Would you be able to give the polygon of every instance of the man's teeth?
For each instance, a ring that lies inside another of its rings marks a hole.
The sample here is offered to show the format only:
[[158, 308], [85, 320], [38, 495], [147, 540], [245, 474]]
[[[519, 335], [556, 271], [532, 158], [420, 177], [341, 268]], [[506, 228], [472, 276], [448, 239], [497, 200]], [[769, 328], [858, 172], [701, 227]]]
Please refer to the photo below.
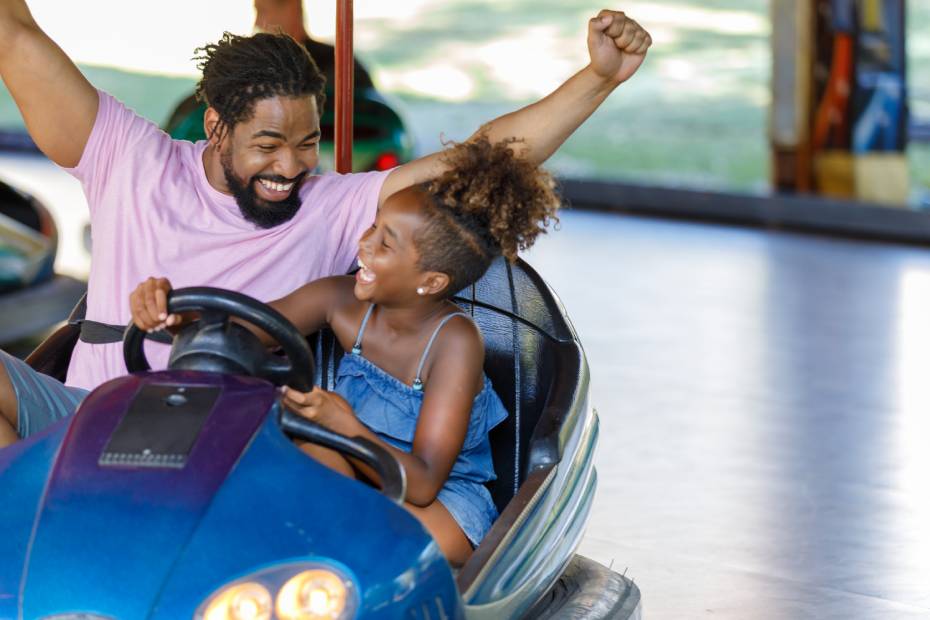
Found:
[[294, 186], [294, 182], [284, 184], [271, 182], [264, 179], [259, 179], [260, 183], [267, 188], [274, 191], [280, 191], [278, 192], [288, 191]]

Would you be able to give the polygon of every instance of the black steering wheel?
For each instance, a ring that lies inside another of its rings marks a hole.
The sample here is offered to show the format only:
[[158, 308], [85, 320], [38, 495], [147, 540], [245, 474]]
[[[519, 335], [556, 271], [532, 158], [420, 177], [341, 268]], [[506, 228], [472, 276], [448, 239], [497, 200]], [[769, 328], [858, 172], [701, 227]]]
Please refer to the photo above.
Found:
[[[287, 385], [301, 391], [311, 391], [313, 384], [314, 360], [304, 337], [285, 317], [271, 307], [243, 294], [211, 287], [191, 287], [171, 291], [168, 296], [168, 313], [175, 314], [189, 312], [200, 312], [200, 319], [184, 328], [175, 336], [168, 364], [169, 369], [186, 369], [245, 374], [266, 379], [275, 385]], [[124, 359], [129, 373], [150, 370], [143, 346], [146, 334], [131, 322], [124, 335], [123, 346]], [[245, 328], [230, 321], [233, 316], [260, 328], [272, 337], [285, 353], [284, 357], [269, 353], [255, 335]]]
[[[314, 360], [304, 336], [281, 314], [269, 306], [243, 294], [211, 287], [191, 287], [171, 291], [168, 296], [168, 314], [199, 312], [201, 318], [182, 329], [174, 338], [168, 368], [175, 370], [185, 369], [249, 375], [266, 379], [275, 385], [286, 385], [306, 393], [313, 388]], [[395, 457], [383, 447], [363, 437], [345, 437], [282, 407], [278, 423], [287, 434], [331, 448], [365, 462], [377, 472], [383, 494], [398, 504], [404, 501], [406, 486], [405, 471]], [[123, 344], [124, 359], [129, 372], [148, 371], [150, 367], [143, 348], [146, 334], [131, 322], [124, 333]], [[270, 353], [257, 337], [244, 327], [229, 320], [234, 317], [248, 322], [269, 334], [283, 349], [284, 357]]]

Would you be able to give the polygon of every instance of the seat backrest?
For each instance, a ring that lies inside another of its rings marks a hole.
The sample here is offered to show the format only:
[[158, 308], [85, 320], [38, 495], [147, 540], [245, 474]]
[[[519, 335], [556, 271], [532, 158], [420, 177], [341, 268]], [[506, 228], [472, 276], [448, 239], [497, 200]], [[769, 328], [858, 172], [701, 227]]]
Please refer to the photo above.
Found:
[[499, 258], [478, 282], [456, 296], [456, 302], [471, 312], [484, 337], [486, 355], [485, 371], [510, 414], [507, 419], [492, 431], [490, 437], [497, 479], [490, 488], [495, 503], [501, 511], [513, 497], [531, 469], [531, 440], [544, 411], [560, 383], [571, 382], [569, 389], [573, 391], [577, 373], [573, 363], [576, 338], [558, 299], [536, 272], [522, 259], [513, 264]]
[[[500, 511], [511, 500], [530, 469], [530, 445], [534, 430], [553, 392], [560, 382], [574, 382], [578, 376], [571, 360], [577, 360], [575, 335], [557, 298], [534, 270], [521, 259], [514, 264], [498, 258], [481, 279], [456, 295], [453, 300], [470, 314], [483, 333], [486, 355], [485, 370], [510, 416], [492, 431], [490, 437], [497, 479], [490, 486], [492, 496]], [[311, 341], [317, 357], [317, 383], [325, 388], [332, 388], [334, 374], [343, 353], [331, 332], [325, 331]]]

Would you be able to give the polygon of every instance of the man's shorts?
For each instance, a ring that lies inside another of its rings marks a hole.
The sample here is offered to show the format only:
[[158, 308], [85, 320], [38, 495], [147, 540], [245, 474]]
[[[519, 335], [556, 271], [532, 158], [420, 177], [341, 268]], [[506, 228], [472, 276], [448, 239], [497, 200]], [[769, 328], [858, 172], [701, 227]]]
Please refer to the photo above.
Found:
[[18, 404], [18, 425], [17, 432], [20, 438], [25, 438], [44, 429], [57, 421], [74, 413], [89, 391], [79, 388], [66, 386], [57, 380], [34, 370], [24, 362], [0, 350], [0, 365], [5, 369], [15, 392]]

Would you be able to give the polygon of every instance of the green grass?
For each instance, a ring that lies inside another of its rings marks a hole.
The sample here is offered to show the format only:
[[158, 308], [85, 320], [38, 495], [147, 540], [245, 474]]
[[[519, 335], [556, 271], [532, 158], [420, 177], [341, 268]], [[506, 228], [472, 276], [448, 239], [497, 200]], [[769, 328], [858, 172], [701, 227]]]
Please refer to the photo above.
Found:
[[[930, 3], [911, 0], [908, 4], [908, 81], [911, 98], [911, 113], [927, 122], [930, 122]], [[930, 144], [912, 144], [908, 150], [908, 154], [913, 192], [913, 202], [925, 208], [930, 208]]]
[[[642, 69], [630, 82], [622, 86], [565, 145], [548, 165], [556, 171], [566, 175], [754, 190], [766, 185], [768, 164], [766, 125], [770, 55], [766, 33], [720, 33], [679, 22], [672, 25], [659, 24], [667, 41], [655, 45]], [[469, 17], [489, 10], [486, 2], [460, 0], [446, 3], [423, 24], [419, 22], [380, 39], [377, 46], [366, 50], [367, 57], [379, 61], [386, 59], [396, 67], [417, 66], [431, 62], [429, 50], [441, 49], [449, 41], [467, 41], [473, 45], [507, 36], [518, 36], [536, 27], [550, 25], [565, 48], [584, 48], [583, 30], [586, 18], [596, 13], [599, 2], [566, 3], [554, 0], [512, 0], [495, 4], [493, 14], [479, 20]], [[507, 85], [486, 77], [476, 81], [478, 100], [464, 103], [442, 102], [411, 93], [398, 93], [414, 122], [420, 147], [427, 150], [438, 147], [440, 135], [461, 139], [486, 120], [534, 99], [506, 97]], [[665, 7], [670, 15], [684, 3], [700, 9], [711, 23], [719, 10], [767, 21], [767, 3], [762, 0], [682, 2], [651, 1], [651, 11]]]
[[930, 209], [930, 144], [915, 145], [910, 146], [908, 153], [910, 168], [912, 188], [913, 188], [912, 202], [924, 208]]
[[[672, 35], [672, 42], [657, 43], [637, 76], [612, 96], [551, 160], [549, 166], [566, 175], [602, 178], [616, 178], [656, 183], [745, 190], [765, 189], [769, 181], [769, 152], [767, 132], [771, 51], [767, 32], [720, 33], [698, 26], [659, 24]], [[426, 50], [441, 48], [449, 38], [474, 43], [509, 32], [515, 35], [538, 24], [568, 24], [585, 10], [565, 9], [565, 2], [512, 0], [497, 7], [493, 16], [479, 22], [468, 18], [469, 11], [478, 10], [477, 2], [452, 2], [432, 16], [421, 33], [415, 23], [407, 31], [396, 31], [365, 52], [374, 60], [387, 59], [396, 66], [413, 66], [431, 60]], [[452, 103], [399, 93], [414, 121], [421, 148], [438, 148], [440, 134], [460, 139], [488, 118], [531, 100], [503, 98], [504, 86], [486, 80], [478, 82], [480, 102]], [[930, 120], [930, 4], [908, 2], [909, 74], [914, 112]], [[658, 0], [648, 3], [653, 7], [697, 7], [708, 13], [749, 15], [768, 23], [768, 3], [763, 1], [714, 0], [690, 1]], [[908, 151], [915, 196], [930, 189], [930, 147], [916, 144]], [[690, 74], [672, 70], [676, 64], [688, 63], [695, 70]]]

